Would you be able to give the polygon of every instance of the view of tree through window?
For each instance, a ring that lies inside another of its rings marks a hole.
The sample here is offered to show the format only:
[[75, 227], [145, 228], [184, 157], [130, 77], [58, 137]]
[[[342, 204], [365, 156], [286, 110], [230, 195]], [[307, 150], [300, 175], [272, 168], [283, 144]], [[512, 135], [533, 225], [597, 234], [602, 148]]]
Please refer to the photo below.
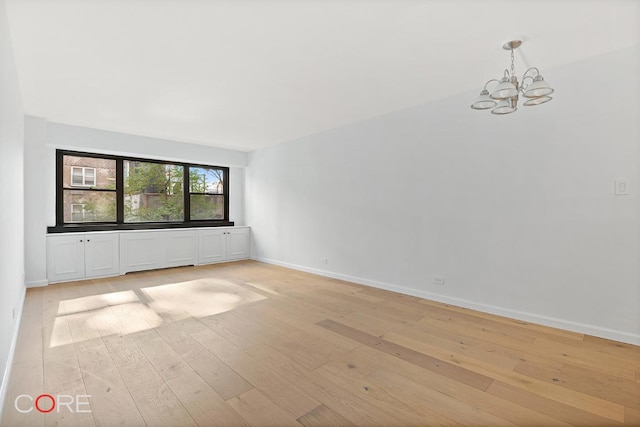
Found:
[[124, 160], [124, 198], [125, 222], [175, 222], [184, 220], [183, 182], [184, 170], [182, 166], [170, 164], [133, 161]]
[[77, 230], [159, 228], [171, 228], [182, 225], [190, 227], [233, 225], [229, 220], [228, 177], [230, 168], [145, 159], [140, 159], [102, 154], [81, 153], [64, 150], [57, 150], [57, 174], [56, 231], [61, 232], [66, 224], [74, 225], [68, 229]]
[[190, 167], [189, 171], [190, 207], [190, 219], [195, 220], [218, 219], [224, 218], [224, 171], [220, 169], [199, 167]]

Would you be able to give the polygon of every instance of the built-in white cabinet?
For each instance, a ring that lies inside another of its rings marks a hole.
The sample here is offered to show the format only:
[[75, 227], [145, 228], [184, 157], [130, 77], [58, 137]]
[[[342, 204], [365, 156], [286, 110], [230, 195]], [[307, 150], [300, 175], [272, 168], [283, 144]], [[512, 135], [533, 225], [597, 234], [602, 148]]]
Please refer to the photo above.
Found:
[[47, 274], [49, 282], [54, 282], [115, 275], [119, 274], [119, 233], [98, 232], [96, 233], [80, 233], [53, 235], [47, 236]]
[[165, 267], [163, 259], [163, 253], [165, 249], [158, 244], [158, 238], [157, 233], [151, 232], [134, 232], [130, 233], [122, 233], [120, 237], [120, 249], [119, 253], [120, 257], [121, 273], [154, 269]]
[[238, 227], [231, 229], [217, 229], [202, 230], [199, 235], [199, 264], [206, 264], [227, 261], [249, 259], [250, 243], [250, 229], [247, 227]]
[[198, 235], [196, 230], [190, 230], [188, 231], [174, 231], [166, 232], [167, 258], [167, 266], [172, 267], [186, 265], [196, 265], [198, 257]]
[[208, 264], [226, 261], [226, 242], [227, 230], [219, 229], [208, 229], [200, 232], [199, 237], [199, 264]]
[[197, 264], [197, 245], [198, 239], [197, 230], [156, 230], [154, 231], [131, 231], [121, 232], [120, 241], [120, 257], [121, 273], [153, 269]]
[[250, 254], [250, 227], [221, 227], [215, 228], [171, 229], [155, 230], [138, 230], [111, 232], [106, 232], [51, 234], [47, 236], [47, 272], [49, 283], [95, 277], [111, 276], [130, 272], [180, 266], [207, 264], [244, 259], [248, 259]]

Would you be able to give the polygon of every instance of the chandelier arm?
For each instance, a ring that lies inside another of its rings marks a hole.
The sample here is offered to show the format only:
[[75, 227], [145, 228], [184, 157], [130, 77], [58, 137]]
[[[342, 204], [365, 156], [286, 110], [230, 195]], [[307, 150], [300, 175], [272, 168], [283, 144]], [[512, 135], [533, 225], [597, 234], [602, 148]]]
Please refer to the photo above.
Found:
[[510, 78], [510, 74], [508, 69], [506, 69], [505, 68], [503, 77]]
[[526, 81], [526, 79], [531, 79], [531, 84], [532, 82], [533, 84], [534, 78], [531, 76], [527, 76], [525, 71], [525, 74], [523, 75], [521, 83], [519, 89], [520, 92], [524, 93], [524, 92], [529, 85], [530, 83], [525, 83]]
[[500, 83], [501, 82], [497, 79], [492, 79], [488, 81], [487, 81], [484, 86], [484, 90], [487, 90], [487, 86], [492, 82], [496, 82]]
[[536, 76], [540, 75], [540, 72], [538, 68], [536, 67], [529, 67], [531, 68], [527, 69], [523, 75], [523, 82], [524, 80], [524, 79], [530, 71], [535, 70], [536, 74]]

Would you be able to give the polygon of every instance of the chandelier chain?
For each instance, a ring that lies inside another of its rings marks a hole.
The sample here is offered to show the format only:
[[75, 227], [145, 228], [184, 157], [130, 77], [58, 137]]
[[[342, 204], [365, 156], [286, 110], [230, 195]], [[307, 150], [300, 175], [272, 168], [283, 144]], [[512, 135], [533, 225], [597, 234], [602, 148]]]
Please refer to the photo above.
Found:
[[511, 75], [514, 76], [515, 74], [514, 57], [514, 51], [512, 47], [511, 52]]

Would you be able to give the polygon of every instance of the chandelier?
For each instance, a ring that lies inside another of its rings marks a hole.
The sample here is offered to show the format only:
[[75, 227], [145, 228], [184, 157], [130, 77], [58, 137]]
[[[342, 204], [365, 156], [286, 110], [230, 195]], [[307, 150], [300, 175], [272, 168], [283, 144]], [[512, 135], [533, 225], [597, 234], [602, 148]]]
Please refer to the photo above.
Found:
[[[471, 106], [472, 109], [481, 110], [491, 109], [492, 114], [502, 115], [512, 113], [517, 110], [517, 105], [520, 95], [527, 99], [523, 105], [526, 106], [533, 106], [542, 104], [552, 100], [551, 94], [555, 91], [543, 78], [537, 67], [530, 67], [523, 75], [520, 82], [515, 74], [514, 59], [514, 49], [516, 49], [522, 44], [522, 40], [512, 40], [503, 44], [503, 49], [511, 51], [511, 70], [505, 69], [503, 78], [501, 80], [493, 79], [487, 82], [476, 101]], [[494, 81], [498, 83], [491, 93], [487, 90], [487, 86]]]

